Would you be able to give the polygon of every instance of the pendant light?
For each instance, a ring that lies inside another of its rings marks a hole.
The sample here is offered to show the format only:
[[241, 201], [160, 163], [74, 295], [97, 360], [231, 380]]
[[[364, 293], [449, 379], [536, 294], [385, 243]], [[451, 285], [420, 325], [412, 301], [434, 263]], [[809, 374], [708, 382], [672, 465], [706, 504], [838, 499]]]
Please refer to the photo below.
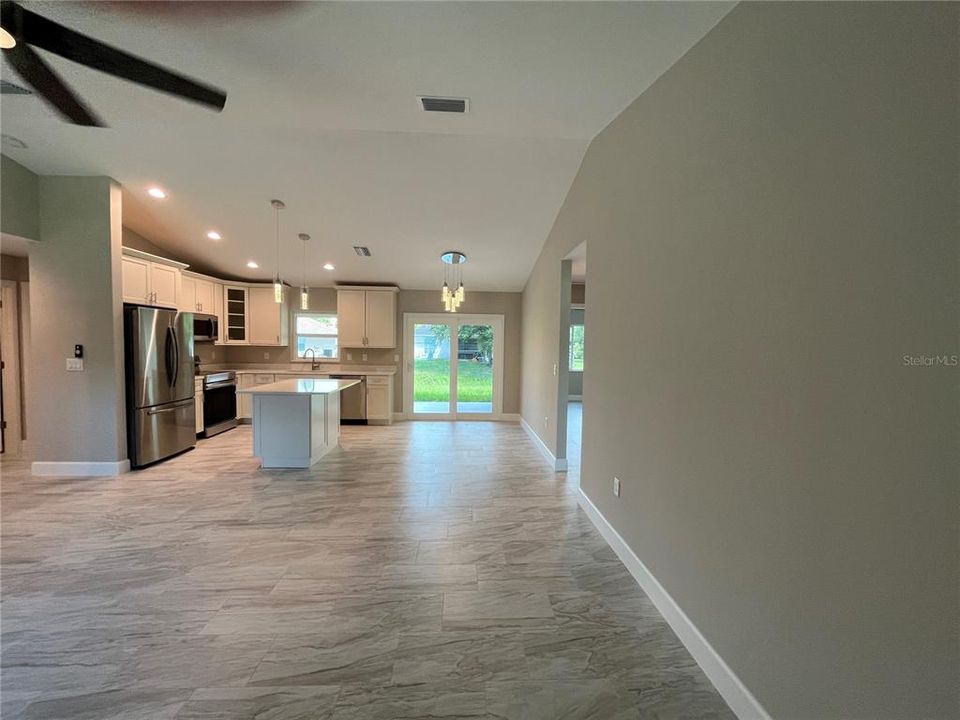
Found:
[[[466, 256], [460, 251], [447, 251], [441, 255], [441, 260], [444, 264], [444, 281], [441, 291], [441, 297], [446, 312], [456, 312], [466, 296], [462, 278], [462, 266], [466, 261]], [[451, 281], [456, 287], [452, 292], [450, 286]]]
[[274, 293], [274, 301], [279, 304], [283, 302], [283, 286], [280, 276], [280, 224], [279, 220], [280, 210], [285, 209], [285, 204], [281, 200], [275, 199], [270, 202], [275, 211], [275, 236], [276, 258], [275, 273], [273, 281]]
[[306, 277], [306, 270], [307, 266], [306, 261], [306, 249], [307, 243], [310, 239], [310, 235], [301, 232], [298, 237], [303, 243], [303, 260], [302, 264], [303, 272], [303, 283], [300, 289], [300, 310], [309, 310], [309, 294]]

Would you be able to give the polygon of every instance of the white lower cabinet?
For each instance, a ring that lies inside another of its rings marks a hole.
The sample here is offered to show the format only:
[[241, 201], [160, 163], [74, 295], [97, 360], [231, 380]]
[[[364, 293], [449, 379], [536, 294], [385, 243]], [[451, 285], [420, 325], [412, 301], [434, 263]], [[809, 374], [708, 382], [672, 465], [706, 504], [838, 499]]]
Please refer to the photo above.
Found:
[[367, 422], [375, 424], [388, 424], [392, 422], [392, 376], [366, 376], [367, 394]]
[[200, 377], [195, 380], [195, 408], [196, 412], [195, 419], [195, 425], [196, 433], [199, 434], [204, 430], [204, 406], [203, 381]]

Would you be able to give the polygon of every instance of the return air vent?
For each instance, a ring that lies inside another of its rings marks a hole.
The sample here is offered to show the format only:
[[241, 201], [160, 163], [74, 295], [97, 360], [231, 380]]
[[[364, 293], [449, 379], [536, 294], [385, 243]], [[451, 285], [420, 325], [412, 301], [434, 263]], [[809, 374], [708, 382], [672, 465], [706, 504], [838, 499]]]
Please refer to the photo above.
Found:
[[371, 252], [368, 247], [364, 246], [352, 246], [357, 255], [364, 257], [371, 257]]
[[455, 113], [466, 113], [469, 108], [469, 100], [465, 98], [437, 97], [432, 97], [420, 96], [418, 99], [421, 105], [421, 109], [426, 112]]
[[27, 95], [33, 94], [31, 91], [18, 85], [4, 80], [0, 80], [0, 94]]

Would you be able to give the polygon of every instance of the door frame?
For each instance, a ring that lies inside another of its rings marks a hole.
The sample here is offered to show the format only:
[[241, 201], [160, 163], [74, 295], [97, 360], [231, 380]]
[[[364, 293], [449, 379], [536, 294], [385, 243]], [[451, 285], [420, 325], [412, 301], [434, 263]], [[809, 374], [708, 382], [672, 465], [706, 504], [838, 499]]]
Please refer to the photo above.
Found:
[[[403, 313], [403, 345], [404, 359], [403, 382], [403, 415], [406, 420], [503, 420], [503, 398], [504, 316], [500, 314], [442, 313]], [[457, 373], [457, 362], [451, 362], [450, 378], [451, 397], [449, 413], [413, 413], [414, 324], [447, 324], [451, 326], [451, 356], [455, 359], [457, 352], [457, 334], [456, 329], [459, 324], [485, 324], [494, 326], [493, 363], [493, 394], [492, 413], [465, 413], [456, 411]]]
[[22, 437], [20, 355], [18, 283], [14, 281], [4, 280], [0, 284], [0, 313], [3, 317], [0, 321], [0, 359], [3, 363], [2, 373], [3, 377], [2, 393], [3, 417], [7, 424], [3, 436], [3, 452], [5, 456], [19, 456], [21, 452], [21, 443]]

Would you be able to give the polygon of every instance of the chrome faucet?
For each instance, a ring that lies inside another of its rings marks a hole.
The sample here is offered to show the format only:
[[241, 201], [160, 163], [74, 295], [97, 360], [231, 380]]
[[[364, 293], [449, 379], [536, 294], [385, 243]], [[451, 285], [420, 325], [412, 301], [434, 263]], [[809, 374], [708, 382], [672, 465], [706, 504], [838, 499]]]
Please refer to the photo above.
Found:
[[308, 348], [303, 352], [303, 357], [306, 358], [306, 353], [310, 351], [312, 359], [311, 366], [311, 371], [314, 371], [318, 369], [319, 365], [318, 361], [317, 361], [314, 348]]

